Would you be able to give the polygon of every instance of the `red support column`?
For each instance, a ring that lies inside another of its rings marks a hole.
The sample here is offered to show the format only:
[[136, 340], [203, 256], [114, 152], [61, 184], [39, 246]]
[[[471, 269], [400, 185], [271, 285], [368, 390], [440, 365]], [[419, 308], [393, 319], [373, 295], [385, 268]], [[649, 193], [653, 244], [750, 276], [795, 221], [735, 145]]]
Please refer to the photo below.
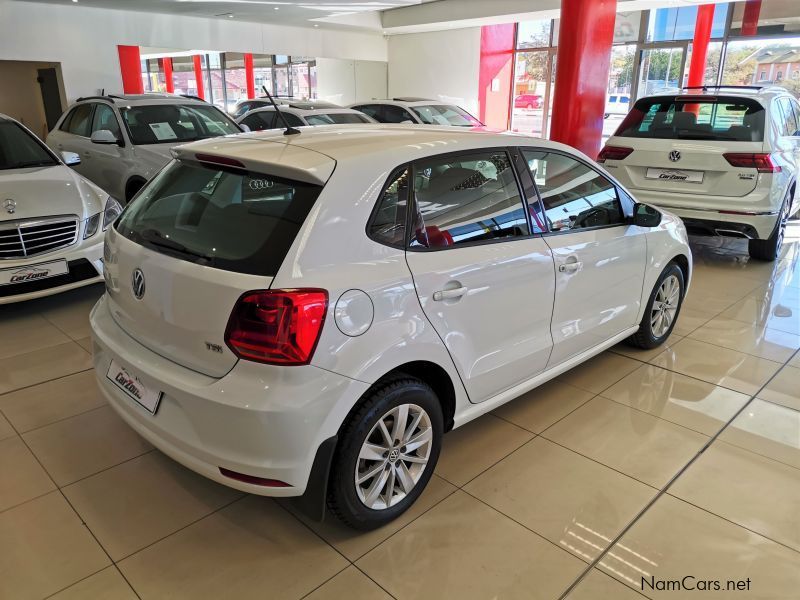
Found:
[[171, 57], [166, 57], [158, 60], [163, 71], [165, 80], [165, 86], [166, 92], [170, 93], [174, 93], [173, 65]]
[[741, 35], [746, 36], [753, 36], [757, 34], [758, 23], [760, 15], [762, 0], [747, 0], [745, 4], [741, 30]]
[[616, 12], [616, 0], [562, 0], [560, 17], [562, 26], [557, 53], [557, 64], [550, 138], [577, 148], [593, 158], [597, 155], [601, 143]]
[[509, 126], [512, 78], [513, 74], [515, 24], [505, 24], [503, 25], [482, 26], [481, 31], [479, 86], [478, 98], [479, 104], [479, 119], [489, 127], [506, 130]]
[[202, 68], [201, 56], [197, 55], [192, 57], [197, 88], [197, 96], [203, 99], [205, 99], [203, 71]]
[[256, 97], [253, 55], [249, 53], [244, 53], [244, 64], [246, 81], [247, 95], [248, 99], [252, 99]]
[[707, 54], [713, 23], [715, 4], [698, 5], [697, 17], [694, 38], [692, 44], [692, 51], [688, 77], [688, 86], [702, 86], [704, 82]]
[[145, 91], [142, 79], [141, 62], [139, 47], [135, 46], [118, 45], [118, 50], [122, 80], [123, 88], [123, 93], [130, 94], [141, 94]]

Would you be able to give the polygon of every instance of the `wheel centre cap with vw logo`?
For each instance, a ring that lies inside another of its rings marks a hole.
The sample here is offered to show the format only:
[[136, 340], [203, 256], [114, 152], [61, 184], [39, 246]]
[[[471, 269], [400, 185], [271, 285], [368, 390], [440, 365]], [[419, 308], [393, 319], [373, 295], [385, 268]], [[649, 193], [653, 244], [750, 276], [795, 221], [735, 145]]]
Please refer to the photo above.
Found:
[[676, 162], [680, 160], [681, 156], [680, 152], [676, 150], [674, 150], [669, 153], [669, 160], [673, 162]]
[[145, 293], [145, 280], [144, 275], [141, 269], [138, 268], [133, 271], [132, 278], [132, 288], [135, 298], [141, 300]]

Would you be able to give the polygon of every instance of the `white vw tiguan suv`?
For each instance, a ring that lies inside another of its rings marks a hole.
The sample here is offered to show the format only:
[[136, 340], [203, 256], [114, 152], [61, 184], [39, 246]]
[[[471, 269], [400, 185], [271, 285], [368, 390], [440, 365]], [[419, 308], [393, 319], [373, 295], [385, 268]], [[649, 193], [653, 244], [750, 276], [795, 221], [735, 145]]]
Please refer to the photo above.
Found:
[[177, 144], [242, 132], [235, 122], [216, 107], [201, 100], [169, 94], [145, 94], [141, 95], [111, 95], [81, 98], [63, 114], [45, 141], [53, 150], [74, 152], [80, 156], [82, 162], [74, 167], [81, 174], [106, 190], [114, 197], [124, 203], [130, 200], [147, 181], [171, 159], [170, 150]]
[[598, 160], [643, 202], [669, 209], [683, 219], [690, 233], [739, 237], [749, 239], [749, 254], [755, 259], [772, 260], [779, 256], [787, 219], [799, 210], [797, 181], [800, 164], [800, 104], [783, 88], [744, 87], [684, 89], [676, 93], [665, 93], [639, 99], [599, 155]]
[[102, 266], [103, 232], [122, 210], [118, 203], [105, 192], [67, 167], [79, 163], [78, 155], [66, 152], [60, 157], [53, 153], [31, 132], [15, 120], [0, 114], [0, 305], [44, 296], [102, 281]]
[[319, 518], [325, 505], [352, 527], [372, 529], [398, 516], [416, 500], [435, 468], [444, 432], [484, 414], [625, 339], [651, 349], [670, 335], [689, 282], [692, 262], [685, 229], [677, 217], [634, 202], [623, 188], [584, 156], [567, 146], [522, 136], [422, 126], [355, 125], [310, 127], [295, 135], [272, 132], [246, 134], [176, 147], [176, 159], [145, 187], [107, 234], [105, 256], [106, 293], [91, 312], [96, 377], [108, 401], [135, 430], [178, 462], [218, 482], [259, 495], [302, 496], [307, 510]]

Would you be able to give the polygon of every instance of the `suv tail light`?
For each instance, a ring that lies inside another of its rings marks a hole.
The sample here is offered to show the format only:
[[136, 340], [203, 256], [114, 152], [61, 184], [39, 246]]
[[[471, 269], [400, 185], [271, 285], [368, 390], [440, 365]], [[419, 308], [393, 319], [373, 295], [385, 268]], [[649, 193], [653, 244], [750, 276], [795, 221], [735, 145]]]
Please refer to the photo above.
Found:
[[754, 168], [761, 173], [776, 173], [781, 172], [781, 167], [774, 163], [770, 154], [764, 153], [726, 153], [722, 155], [732, 166], [742, 168]]
[[240, 358], [263, 363], [279, 365], [304, 365], [310, 362], [319, 339], [327, 310], [328, 294], [324, 289], [287, 289], [283, 290], [261, 290], [248, 292], [241, 296], [234, 308], [226, 328], [225, 341], [229, 348]]
[[598, 155], [597, 162], [602, 164], [606, 160], [623, 160], [633, 152], [633, 148], [612, 146], [605, 146]]

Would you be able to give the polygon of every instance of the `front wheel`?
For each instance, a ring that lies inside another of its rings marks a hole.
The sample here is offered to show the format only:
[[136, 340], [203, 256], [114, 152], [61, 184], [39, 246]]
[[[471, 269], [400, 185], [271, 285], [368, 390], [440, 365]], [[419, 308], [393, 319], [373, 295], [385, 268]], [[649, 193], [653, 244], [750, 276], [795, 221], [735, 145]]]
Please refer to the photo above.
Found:
[[438, 398], [429, 386], [416, 378], [404, 377], [378, 385], [345, 424], [333, 462], [329, 486], [328, 507], [335, 516], [351, 527], [362, 530], [370, 530], [381, 526], [398, 517], [414, 503], [427, 485], [439, 456], [443, 431], [443, 416]]
[[644, 349], [651, 349], [660, 345], [669, 337], [676, 323], [684, 297], [685, 281], [683, 272], [677, 264], [672, 261], [664, 270], [659, 277], [650, 296], [638, 331], [628, 339], [629, 344]]

